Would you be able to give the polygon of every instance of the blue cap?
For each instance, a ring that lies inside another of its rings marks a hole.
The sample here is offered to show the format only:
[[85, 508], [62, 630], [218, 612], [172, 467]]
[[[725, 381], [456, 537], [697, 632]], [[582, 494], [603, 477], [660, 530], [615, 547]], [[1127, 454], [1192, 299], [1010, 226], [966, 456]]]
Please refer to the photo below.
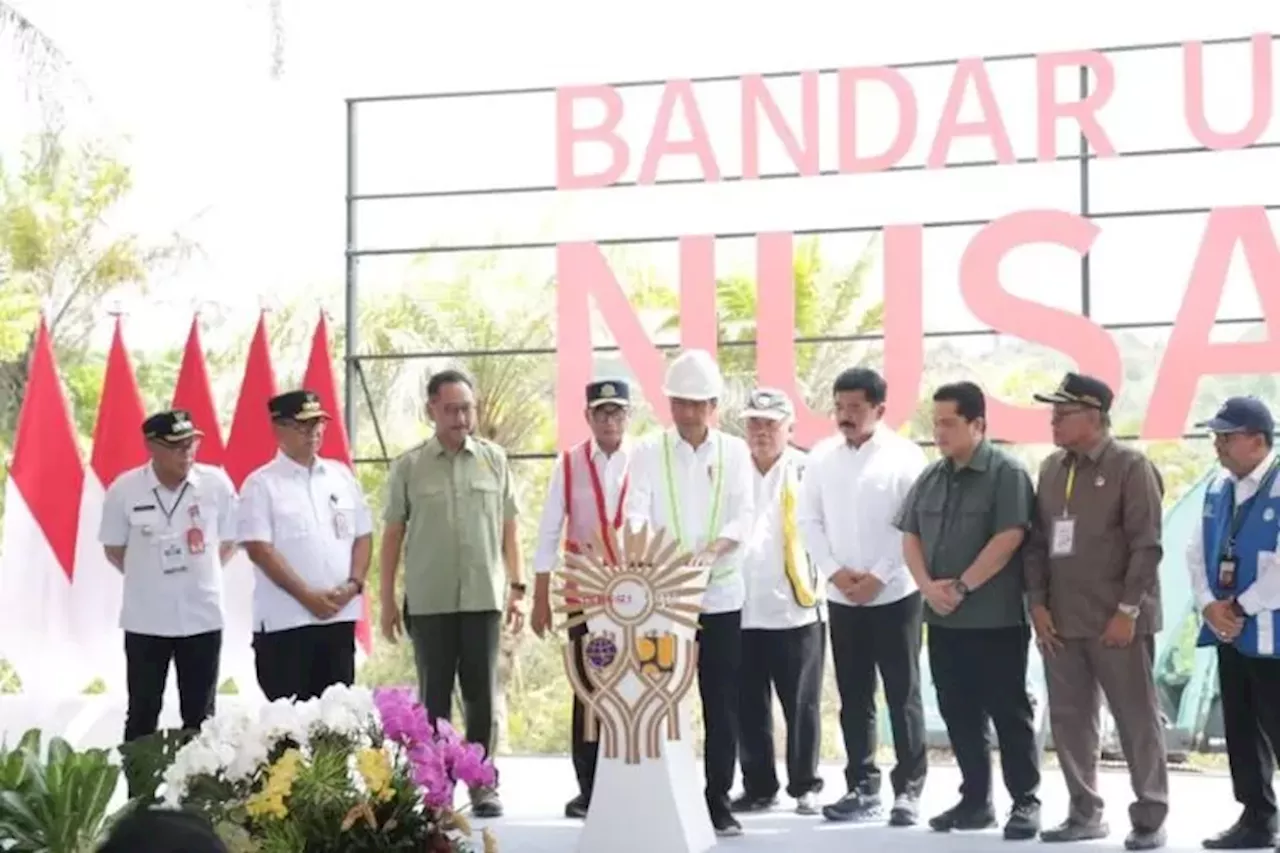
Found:
[[1197, 428], [1204, 428], [1216, 433], [1274, 433], [1275, 425], [1273, 417], [1267, 406], [1260, 400], [1254, 397], [1234, 397], [1227, 399], [1212, 419], [1196, 424]]
[[607, 379], [589, 383], [586, 387], [586, 401], [589, 408], [610, 404], [626, 407], [630, 405], [630, 388], [626, 381], [619, 379]]

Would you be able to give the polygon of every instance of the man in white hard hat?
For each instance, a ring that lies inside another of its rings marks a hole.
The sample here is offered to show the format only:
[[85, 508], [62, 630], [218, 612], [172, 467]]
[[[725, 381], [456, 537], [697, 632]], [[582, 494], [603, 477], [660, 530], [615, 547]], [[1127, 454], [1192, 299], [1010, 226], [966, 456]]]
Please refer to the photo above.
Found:
[[741, 826], [731, 812], [729, 795], [733, 780], [738, 746], [738, 700], [741, 659], [741, 617], [745, 594], [738, 547], [748, 535], [754, 514], [754, 489], [751, 454], [745, 442], [710, 426], [724, 383], [714, 359], [706, 351], [688, 350], [670, 364], [664, 385], [674, 426], [647, 438], [637, 447], [632, 460], [631, 486], [624, 509], [630, 525], [647, 523], [680, 540], [682, 549], [694, 555], [692, 564], [710, 568], [699, 624], [698, 678], [705, 730], [706, 799], [713, 827], [719, 836], [741, 835]]

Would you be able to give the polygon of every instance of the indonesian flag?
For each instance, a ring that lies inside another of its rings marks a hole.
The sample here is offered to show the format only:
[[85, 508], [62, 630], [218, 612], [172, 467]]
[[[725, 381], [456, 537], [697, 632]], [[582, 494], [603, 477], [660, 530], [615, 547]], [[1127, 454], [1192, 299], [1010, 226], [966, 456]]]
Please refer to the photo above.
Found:
[[41, 317], [29, 363], [28, 381], [16, 431], [13, 456], [6, 485], [3, 550], [0, 556], [0, 654], [16, 669], [26, 694], [54, 698], [80, 692], [96, 677], [89, 652], [105, 638], [84, 636], [73, 615], [71, 589], [75, 570], [81, 494], [85, 475], [70, 414], [60, 386], [48, 327]]
[[122, 633], [119, 628], [123, 583], [120, 571], [107, 560], [98, 538], [106, 490], [122, 473], [147, 463], [149, 458], [141, 428], [145, 414], [134, 372], [123, 340], [121, 319], [117, 318], [107, 363], [94, 432], [90, 465], [85, 477], [81, 501], [76, 563], [72, 591], [74, 617], [86, 636], [99, 635], [104, 641], [97, 644], [91, 657], [99, 675], [111, 689], [126, 689]]
[[264, 312], [261, 316], [250, 346], [245, 372], [231, 427], [224, 466], [235, 488], [240, 489], [248, 475], [273, 459], [277, 451], [277, 444], [269, 411], [269, 400], [276, 395], [276, 384], [269, 347]]
[[[241, 696], [258, 695], [252, 644], [253, 567], [245, 554], [238, 550], [223, 569], [223, 603], [224, 625], [219, 679], [232, 678]], [[224, 467], [225, 453], [197, 317], [193, 321], [186, 344], [172, 406], [190, 412], [194, 426], [204, 433], [197, 454], [197, 462], [216, 467]], [[229, 539], [234, 539], [234, 530], [220, 534]]]
[[[320, 399], [322, 408], [333, 417], [328, 426], [319, 452], [322, 457], [340, 461], [353, 469], [353, 459], [339, 401], [328, 337], [327, 318], [322, 310], [314, 335], [307, 368], [303, 382], [303, 387], [315, 393]], [[363, 612], [356, 626], [356, 637], [359, 649], [367, 655], [372, 652], [372, 637], [370, 627], [370, 612], [368, 596], [364, 595], [362, 599]]]

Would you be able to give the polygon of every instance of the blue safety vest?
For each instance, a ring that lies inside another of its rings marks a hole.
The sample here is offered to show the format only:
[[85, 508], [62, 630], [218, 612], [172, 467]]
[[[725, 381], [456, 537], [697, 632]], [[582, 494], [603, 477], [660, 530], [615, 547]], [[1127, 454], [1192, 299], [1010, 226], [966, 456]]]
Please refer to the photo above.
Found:
[[[1274, 558], [1280, 544], [1280, 482], [1277, 478], [1277, 464], [1273, 463], [1255, 495], [1237, 508], [1235, 504], [1235, 481], [1224, 475], [1211, 484], [1206, 492], [1202, 524], [1204, 562], [1209, 588], [1217, 599], [1239, 596], [1258, 579], [1259, 556], [1265, 553]], [[1233, 644], [1243, 654], [1253, 657], [1280, 657], [1276, 639], [1280, 634], [1280, 611], [1265, 610], [1246, 618], [1244, 628]], [[1229, 551], [1235, 562], [1234, 581], [1230, 588], [1223, 588], [1219, 568]], [[1197, 646], [1212, 646], [1221, 642], [1207, 624], [1202, 626]]]

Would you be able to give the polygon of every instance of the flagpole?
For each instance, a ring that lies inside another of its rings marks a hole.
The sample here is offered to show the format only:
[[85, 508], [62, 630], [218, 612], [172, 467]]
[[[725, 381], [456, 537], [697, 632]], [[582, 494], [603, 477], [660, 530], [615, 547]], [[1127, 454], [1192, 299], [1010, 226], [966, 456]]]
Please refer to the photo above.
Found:
[[357, 103], [351, 100], [346, 100], [346, 142], [345, 275], [345, 321], [346, 331], [344, 343], [344, 414], [348, 442], [354, 455], [357, 444], [355, 408], [356, 404], [356, 380], [359, 367], [355, 357], [358, 348], [357, 309], [358, 296], [356, 242], [356, 140]]

